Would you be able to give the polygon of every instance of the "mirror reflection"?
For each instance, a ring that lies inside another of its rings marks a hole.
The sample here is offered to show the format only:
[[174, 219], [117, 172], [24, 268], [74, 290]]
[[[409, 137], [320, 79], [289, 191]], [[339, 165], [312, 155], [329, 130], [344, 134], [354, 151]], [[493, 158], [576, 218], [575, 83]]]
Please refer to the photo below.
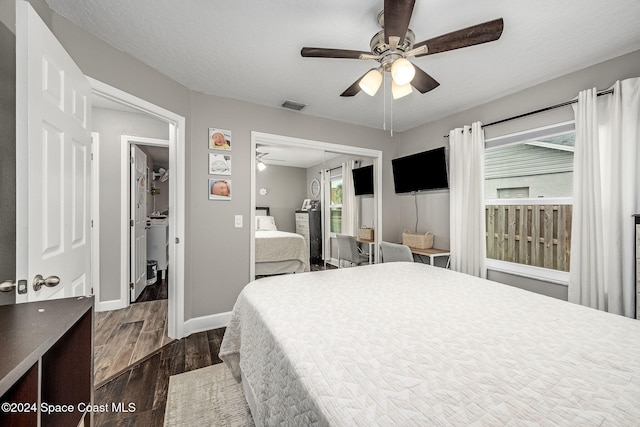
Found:
[[375, 158], [302, 147], [295, 147], [272, 142], [256, 144], [255, 217], [255, 278], [273, 275], [296, 273], [354, 266], [375, 262], [376, 200], [374, 188], [375, 178]]

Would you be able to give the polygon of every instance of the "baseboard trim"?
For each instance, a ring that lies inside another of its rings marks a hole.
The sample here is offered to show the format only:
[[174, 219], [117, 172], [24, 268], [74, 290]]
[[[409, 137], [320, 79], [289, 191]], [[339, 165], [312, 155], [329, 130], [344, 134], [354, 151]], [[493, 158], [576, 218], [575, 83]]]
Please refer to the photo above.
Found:
[[183, 331], [185, 337], [191, 334], [219, 328], [226, 327], [230, 320], [232, 312], [225, 312], [212, 315], [203, 316], [189, 319], [184, 322], [184, 327]]
[[102, 301], [96, 301], [95, 306], [95, 311], [98, 312], [116, 310], [126, 308], [126, 302], [120, 299], [100, 302]]

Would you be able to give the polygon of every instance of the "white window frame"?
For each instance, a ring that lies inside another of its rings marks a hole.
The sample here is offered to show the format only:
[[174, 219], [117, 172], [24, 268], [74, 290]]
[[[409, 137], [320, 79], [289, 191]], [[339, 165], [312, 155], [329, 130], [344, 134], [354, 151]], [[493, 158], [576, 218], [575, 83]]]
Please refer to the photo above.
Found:
[[[489, 270], [511, 274], [561, 285], [568, 286], [570, 273], [552, 269], [505, 261], [485, 257], [485, 266]], [[488, 139], [485, 142], [485, 151], [508, 145], [519, 144], [531, 139], [543, 137], [550, 137], [575, 131], [575, 121], [569, 121]], [[491, 205], [516, 205], [520, 204], [537, 205], [560, 204], [572, 204], [572, 197], [559, 197], [537, 198], [489, 199], [484, 199], [484, 206]]]
[[[328, 215], [329, 219], [329, 226], [331, 223], [331, 209], [342, 208], [342, 203], [340, 204], [332, 204], [331, 201], [331, 197], [330, 197], [327, 215]], [[342, 170], [340, 173], [332, 176], [330, 176], [329, 181], [330, 179], [329, 186], [330, 190], [329, 191], [329, 195], [331, 192], [331, 183], [335, 180], [341, 180], [342, 182], [343, 177]], [[336, 237], [338, 233], [337, 233], [330, 231], [330, 238], [336, 238]], [[343, 230], [340, 230], [340, 234], [341, 232]]]

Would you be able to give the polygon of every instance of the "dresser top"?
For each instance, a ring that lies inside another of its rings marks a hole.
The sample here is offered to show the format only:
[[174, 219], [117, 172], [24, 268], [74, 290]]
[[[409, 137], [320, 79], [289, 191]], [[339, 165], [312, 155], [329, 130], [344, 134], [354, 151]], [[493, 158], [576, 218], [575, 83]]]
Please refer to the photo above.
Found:
[[0, 350], [0, 396], [4, 394], [8, 388], [33, 366], [43, 354], [49, 350], [83, 315], [92, 309], [94, 297], [74, 297], [44, 301], [0, 306]]

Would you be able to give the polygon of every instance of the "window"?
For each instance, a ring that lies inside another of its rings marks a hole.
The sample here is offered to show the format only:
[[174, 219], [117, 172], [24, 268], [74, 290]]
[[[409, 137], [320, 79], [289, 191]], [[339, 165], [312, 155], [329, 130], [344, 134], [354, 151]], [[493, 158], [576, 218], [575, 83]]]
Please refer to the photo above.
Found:
[[[575, 134], [572, 122], [487, 141], [485, 156], [485, 180], [487, 247], [487, 266], [499, 270], [530, 275], [535, 272], [544, 279], [554, 279], [563, 282], [568, 275], [547, 275], [542, 270], [569, 272], [570, 258], [572, 207], [573, 153]], [[533, 270], [525, 268], [521, 266], [531, 266]]]
[[342, 215], [342, 175], [332, 176], [330, 182], [330, 233], [333, 235], [341, 233]]

